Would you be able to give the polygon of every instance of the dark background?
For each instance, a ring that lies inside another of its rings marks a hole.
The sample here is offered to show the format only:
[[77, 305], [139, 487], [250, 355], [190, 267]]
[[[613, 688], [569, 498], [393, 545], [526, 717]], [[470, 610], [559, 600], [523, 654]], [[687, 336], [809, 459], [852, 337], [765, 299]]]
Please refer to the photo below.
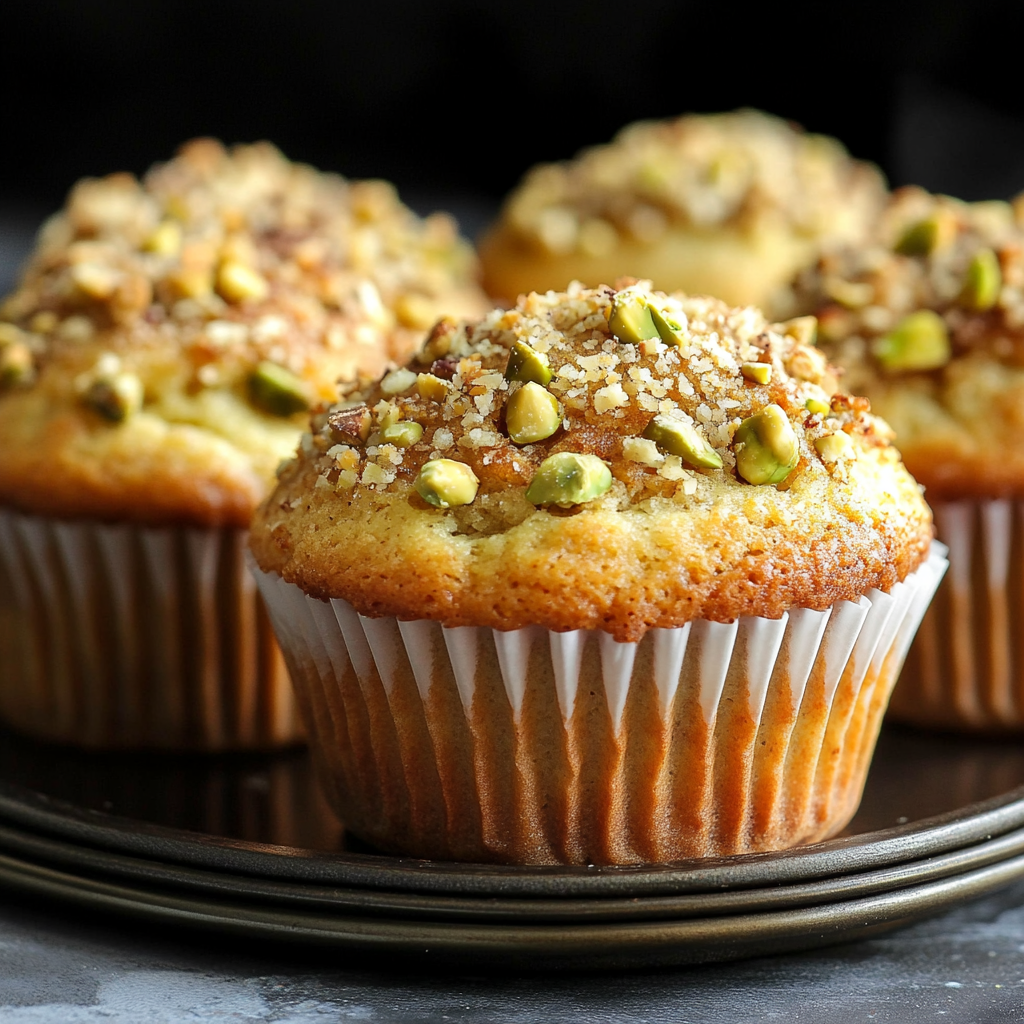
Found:
[[352, 176], [389, 177], [415, 206], [461, 202], [470, 219], [485, 217], [529, 165], [566, 157], [637, 119], [754, 105], [840, 137], [856, 155], [879, 162], [895, 185], [911, 181], [968, 198], [1003, 197], [1024, 188], [1024, 5], [1018, 0], [938, 0], [927, 4], [872, 0], [806, 7], [764, 2], [748, 11], [719, 0], [557, 2], [553, 0], [379, 0], [358, 5], [322, 0], [5, 0], [0, 6], [2, 125], [0, 206], [42, 212], [57, 207], [74, 179], [125, 168], [139, 173], [193, 135], [212, 134], [230, 142], [269, 138], [291, 157]]

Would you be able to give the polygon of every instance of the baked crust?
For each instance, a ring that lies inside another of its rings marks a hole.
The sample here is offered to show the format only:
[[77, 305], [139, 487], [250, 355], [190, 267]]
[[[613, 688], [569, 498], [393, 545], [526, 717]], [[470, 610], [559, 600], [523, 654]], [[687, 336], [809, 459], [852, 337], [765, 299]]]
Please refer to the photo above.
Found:
[[490, 294], [508, 299], [531, 290], [564, 289], [574, 279], [593, 286], [628, 274], [652, 279], [657, 288], [715, 295], [729, 302], [770, 308], [775, 292], [815, 258], [823, 244], [860, 239], [884, 204], [886, 189], [877, 168], [851, 159], [837, 140], [804, 133], [791, 124], [751, 109], [716, 115], [691, 115], [668, 121], [635, 123], [622, 130], [611, 143], [583, 151], [571, 162], [534, 167], [508, 199], [498, 221], [480, 243], [485, 285]]
[[[77, 184], [63, 209], [44, 226], [22, 281], [0, 312], [0, 503], [42, 515], [243, 528], [267, 490], [278, 462], [293, 452], [307, 416], [295, 407], [331, 398], [339, 379], [378, 375], [408, 353], [442, 312], [478, 313], [487, 307], [474, 279], [474, 257], [445, 214], [419, 220], [383, 181], [352, 182], [288, 161], [268, 143], [226, 149], [210, 139], [187, 144], [175, 159], [150, 171], [142, 183], [123, 173]], [[252, 375], [262, 363], [284, 370], [300, 396], [274, 413], [252, 400]], [[115, 381], [127, 388], [123, 407], [97, 405], [95, 388]]]
[[[1020, 205], [991, 202], [969, 204], [909, 187], [896, 193], [869, 242], [830, 253], [796, 279], [792, 307], [818, 316], [820, 345], [844, 372], [844, 387], [870, 397], [874, 410], [891, 424], [907, 467], [934, 498], [1021, 496], [1024, 492], [1024, 452], [1019, 444], [1024, 421], [1024, 231]], [[879, 348], [905, 317], [922, 309], [940, 315], [948, 340], [948, 355], [931, 369], [888, 368], [878, 356]], [[978, 256], [990, 258], [998, 267], [993, 292], [981, 300], [967, 289], [967, 275]], [[928, 251], [920, 251], [911, 232], [924, 223], [933, 225], [935, 238]]]
[[[887, 591], [923, 560], [932, 536], [930, 512], [890, 442], [888, 426], [869, 414], [867, 402], [831, 393], [836, 383], [819, 352], [799, 339], [803, 324], [770, 326], [754, 309], [736, 310], [712, 299], [650, 296], [683, 327], [684, 349], [655, 339], [632, 345], [613, 336], [608, 323], [617, 290], [575, 287], [566, 294], [528, 295], [511, 311], [496, 310], [475, 324], [441, 324], [411, 367], [451, 373], [441, 398], [434, 383], [425, 388], [412, 370], [394, 371], [374, 386], [316, 417], [297, 459], [283, 469], [278, 487], [254, 517], [251, 542], [259, 565], [319, 598], [343, 597], [362, 614], [511, 629], [535, 623], [554, 630], [601, 629], [621, 640], [638, 640], [649, 628], [677, 626], [697, 618], [726, 621], [745, 614], [777, 618], [792, 607], [825, 608], [840, 600], [855, 600], [874, 586]], [[547, 440], [519, 446], [508, 438], [503, 412], [513, 386], [503, 376], [511, 345], [518, 340], [545, 354], [554, 375], [547, 388], [562, 404], [563, 425]], [[778, 486], [748, 484], [736, 473], [737, 427], [772, 403], [783, 409], [800, 449], [797, 466]], [[544, 459], [561, 450], [597, 455], [610, 467], [614, 483], [603, 496], [571, 508], [534, 508], [525, 490]], [[678, 416], [701, 432], [722, 460], [722, 469], [693, 469], [639, 436], [656, 413]], [[440, 455], [469, 465], [481, 483], [475, 500], [461, 507], [433, 508], [413, 487], [422, 464]], [[422, 439], [405, 449], [381, 442], [376, 432], [366, 442], [339, 443], [338, 420], [359, 412], [364, 404], [376, 425], [413, 420], [423, 427]], [[771, 365], [771, 381], [761, 385], [743, 376], [739, 366], [747, 360]], [[842, 434], [843, 456], [825, 463], [816, 443]], [[828, 412], [809, 412], [807, 401]]]

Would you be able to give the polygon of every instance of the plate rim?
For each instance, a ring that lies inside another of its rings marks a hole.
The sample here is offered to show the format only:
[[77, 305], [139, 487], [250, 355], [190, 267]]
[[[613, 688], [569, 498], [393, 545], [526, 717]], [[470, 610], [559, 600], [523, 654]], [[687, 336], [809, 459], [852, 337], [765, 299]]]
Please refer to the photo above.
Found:
[[264, 844], [178, 829], [85, 808], [0, 779], [0, 823], [94, 849], [249, 877], [414, 893], [446, 894], [479, 898], [633, 898], [751, 888], [860, 873], [966, 848], [1024, 827], [1024, 786], [944, 813], [879, 830], [780, 851], [652, 865], [597, 867], [563, 866], [529, 867], [430, 861], [380, 854], [317, 851]]

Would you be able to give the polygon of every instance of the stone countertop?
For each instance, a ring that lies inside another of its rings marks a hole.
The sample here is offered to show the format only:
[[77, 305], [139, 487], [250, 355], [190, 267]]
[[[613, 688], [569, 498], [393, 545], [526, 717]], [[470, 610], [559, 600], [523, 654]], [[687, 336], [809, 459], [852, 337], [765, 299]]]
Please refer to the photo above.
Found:
[[1024, 882], [997, 894], [886, 937], [805, 953], [694, 968], [593, 975], [503, 975], [412, 970], [397, 960], [352, 962], [347, 954], [299, 947], [250, 943], [201, 933], [140, 926], [4, 894], [0, 906], [0, 1019], [4, 1022], [98, 1022], [158, 1024], [196, 1020], [306, 1024], [323, 1021], [354, 1021], [387, 1024], [489, 1024], [643, 1022], [650, 1024], [745, 1024], [764, 1021], [893, 1022], [1024, 1022]]

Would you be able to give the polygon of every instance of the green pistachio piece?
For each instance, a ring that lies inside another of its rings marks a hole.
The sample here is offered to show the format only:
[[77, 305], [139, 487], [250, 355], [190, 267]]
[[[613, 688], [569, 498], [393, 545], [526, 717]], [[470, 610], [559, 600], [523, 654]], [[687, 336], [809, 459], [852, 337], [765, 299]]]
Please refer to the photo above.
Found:
[[830, 410], [830, 404], [822, 400], [814, 398], [809, 398], [805, 403], [805, 408], [812, 414], [826, 415]]
[[470, 504], [475, 499], [479, 485], [479, 480], [468, 465], [449, 459], [435, 459], [424, 464], [417, 477], [414, 486], [418, 494], [427, 502], [436, 507], [445, 508]]
[[85, 393], [84, 400], [90, 407], [110, 421], [117, 423], [125, 420], [140, 409], [143, 403], [144, 391], [140, 379], [134, 374], [123, 372], [94, 381]]
[[422, 425], [414, 421], [399, 421], [386, 426], [380, 433], [380, 443], [389, 443], [401, 448], [407, 448], [419, 441], [423, 433]]
[[300, 378], [282, 366], [269, 361], [261, 361], [249, 377], [249, 392], [252, 403], [267, 413], [283, 417], [307, 410], [309, 406], [309, 400], [303, 383]]
[[956, 235], [957, 227], [955, 215], [951, 211], [939, 209], [929, 216], [908, 226], [895, 244], [895, 251], [905, 256], [927, 256], [944, 248], [953, 241]]
[[818, 321], [815, 316], [808, 315], [794, 318], [782, 324], [785, 335], [793, 338], [797, 343], [809, 346], [816, 344]]
[[777, 404], [771, 404], [741, 423], [735, 434], [737, 473], [750, 484], [778, 484], [787, 478], [799, 461], [799, 449], [795, 433], [784, 411]]
[[663, 450], [678, 456], [689, 465], [699, 468], [722, 468], [723, 461], [717, 452], [700, 434], [694, 426], [683, 421], [659, 414], [650, 421], [642, 436], [647, 439], [652, 440]]
[[963, 304], [972, 309], [981, 312], [991, 309], [997, 303], [1002, 283], [1002, 275], [998, 257], [991, 249], [985, 248], [975, 253], [968, 266], [960, 299]]
[[662, 311], [653, 306], [648, 306], [649, 312], [658, 335], [666, 345], [682, 348], [686, 346], [686, 340], [682, 332], [682, 326]]
[[740, 365], [741, 374], [746, 379], [759, 384], [766, 385], [770, 383], [772, 375], [772, 368], [770, 364], [757, 362], [747, 362]]
[[635, 291], [624, 289], [614, 297], [608, 321], [611, 330], [620, 341], [635, 344], [659, 336], [659, 332], [652, 317], [652, 311], [644, 297]]
[[876, 340], [871, 349], [885, 372], [918, 371], [930, 370], [944, 366], [952, 356], [947, 327], [941, 316], [930, 310], [919, 310], [903, 318], [889, 334]]
[[31, 351], [28, 345], [21, 342], [13, 342], [0, 346], [0, 388], [16, 386], [29, 383], [34, 375], [34, 365]]
[[505, 412], [507, 430], [511, 440], [517, 444], [528, 444], [548, 438], [555, 433], [561, 422], [561, 411], [555, 397], [538, 384], [531, 381], [526, 383], [509, 398]]
[[612, 482], [611, 473], [607, 465], [597, 456], [567, 452], [561, 452], [547, 458], [540, 464], [526, 492], [526, 497], [533, 505], [544, 506], [554, 504], [565, 508], [591, 501], [610, 490]]
[[552, 378], [552, 372], [549, 366], [547, 356], [538, 352], [522, 341], [517, 340], [513, 343], [504, 375], [507, 381], [534, 382], [542, 386], [546, 386]]

